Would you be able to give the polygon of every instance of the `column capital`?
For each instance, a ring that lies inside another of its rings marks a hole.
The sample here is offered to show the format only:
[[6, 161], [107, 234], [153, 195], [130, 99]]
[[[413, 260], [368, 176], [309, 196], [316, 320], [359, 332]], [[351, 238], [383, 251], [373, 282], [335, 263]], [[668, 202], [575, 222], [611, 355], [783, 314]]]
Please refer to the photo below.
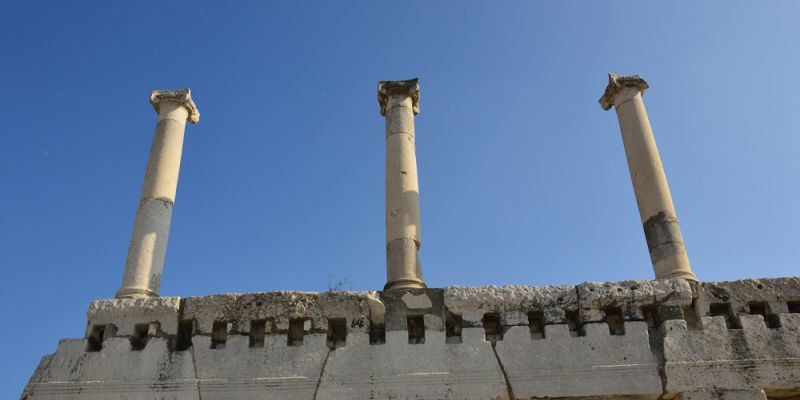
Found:
[[187, 109], [189, 113], [188, 119], [192, 124], [196, 124], [199, 121], [200, 115], [199, 111], [196, 106], [191, 97], [191, 90], [187, 87], [186, 89], [174, 90], [151, 90], [150, 95], [150, 102], [153, 106], [156, 112], [160, 114], [160, 106], [164, 103], [175, 103], [181, 105]]
[[615, 98], [624, 88], [636, 88], [642, 93], [649, 88], [648, 84], [643, 78], [638, 75], [625, 76], [621, 76], [613, 73], [609, 73], [609, 82], [602, 97], [600, 98], [599, 103], [604, 110], [609, 110], [615, 103]]
[[391, 95], [405, 95], [411, 97], [412, 101], [413, 113], [418, 115], [419, 111], [419, 78], [414, 78], [409, 80], [393, 81], [378, 81], [378, 101], [380, 105], [380, 113], [385, 116], [388, 100]]

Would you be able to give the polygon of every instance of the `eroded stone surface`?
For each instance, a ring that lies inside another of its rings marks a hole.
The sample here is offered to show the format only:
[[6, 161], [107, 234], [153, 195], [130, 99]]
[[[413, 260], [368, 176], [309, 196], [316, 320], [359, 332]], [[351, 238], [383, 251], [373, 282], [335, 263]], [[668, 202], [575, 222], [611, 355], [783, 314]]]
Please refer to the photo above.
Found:
[[499, 313], [503, 325], [528, 325], [527, 313], [536, 310], [543, 310], [545, 322], [549, 324], [566, 322], [566, 312], [571, 311], [577, 311], [578, 307], [577, 293], [574, 286], [550, 286], [538, 287], [517, 285], [477, 287], [452, 286], [446, 289], [444, 295], [445, 305], [450, 312], [461, 315], [463, 320], [473, 326], [482, 326], [482, 317], [488, 313]]
[[462, 344], [446, 344], [443, 331], [426, 330], [424, 344], [409, 344], [407, 332], [397, 331], [387, 332], [387, 342], [380, 345], [370, 345], [367, 335], [355, 334], [348, 336], [348, 345], [335, 350], [330, 354], [320, 386], [317, 399], [413, 399], [417, 398], [432, 399], [501, 399], [508, 398], [503, 375], [495, 359], [490, 343], [484, 340], [482, 335], [466, 335]]
[[665, 321], [661, 328], [663, 336], [663, 355], [665, 360], [666, 390], [673, 393], [695, 390], [732, 389], [759, 389], [793, 395], [800, 393], [800, 313], [770, 313], [766, 315], [752, 314], [751, 304], [769, 304], [771, 309], [788, 310], [788, 304], [800, 300], [800, 291], [797, 278], [746, 280], [731, 282], [705, 283], [698, 287], [695, 301], [697, 312], [701, 316], [699, 325], [692, 327], [682, 320]]
[[86, 335], [88, 336], [93, 326], [99, 325], [112, 324], [117, 328], [117, 334], [121, 336], [132, 335], [136, 324], [149, 323], [158, 323], [164, 333], [173, 335], [177, 334], [177, 325], [180, 302], [180, 297], [153, 297], [149, 298], [125, 299], [98, 300], [92, 302], [87, 312], [88, 323]]
[[373, 292], [325, 292], [319, 293], [297, 292], [266, 292], [264, 293], [228, 294], [185, 298], [182, 318], [186, 320], [195, 320], [198, 334], [211, 334], [214, 321], [224, 321], [232, 323], [233, 332], [249, 332], [250, 320], [272, 319], [280, 332], [288, 329], [290, 321], [294, 319], [304, 319], [310, 321], [312, 330], [323, 332], [327, 331], [327, 318], [348, 318], [348, 325], [354, 328], [366, 328], [372, 309], [379, 313], [379, 307], [371, 303], [375, 302]]
[[679, 400], [768, 400], [763, 390], [759, 389], [730, 389], [728, 390], [710, 390], [694, 391], [681, 393]]
[[587, 282], [577, 286], [578, 295], [580, 299], [580, 318], [582, 322], [593, 322], [604, 321], [607, 309], [618, 308], [624, 315], [626, 320], [644, 320], [643, 309], [648, 307], [669, 306], [689, 306], [692, 302], [692, 289], [689, 283], [682, 279], [648, 281], [638, 280], [615, 282]]
[[202, 297], [101, 300], [90, 304], [86, 338], [63, 340], [54, 354], [44, 357], [22, 395], [27, 399], [295, 399], [299, 398], [470, 399], [539, 398], [638, 398], [737, 399], [765, 392], [771, 398], [791, 398], [800, 394], [800, 282], [796, 277], [696, 284], [678, 280], [587, 283], [576, 286], [528, 286], [395, 290], [380, 292], [279, 292], [215, 295]]
[[380, 298], [386, 309], [385, 327], [386, 331], [407, 331], [408, 318], [416, 316], [422, 317], [425, 330], [443, 331], [445, 318], [444, 314], [443, 289], [408, 289], [406, 290], [392, 290], [380, 292]]
[[610, 336], [609, 327], [604, 322], [584, 325], [585, 336], [574, 337], [569, 334], [567, 325], [551, 325], [542, 339], [532, 339], [528, 327], [511, 327], [496, 345], [497, 353], [504, 366], [514, 392], [519, 398], [544, 397], [621, 396], [640, 396], [644, 398], [658, 398], [663, 392], [656, 359], [650, 350], [647, 328], [645, 322], [626, 322], [624, 335]]
[[800, 300], [800, 277], [768, 279], [750, 279], [728, 282], [704, 282], [700, 288], [697, 299], [698, 310], [704, 314], [708, 313], [712, 304], [730, 304], [736, 313], [741, 314], [750, 313], [750, 303], [766, 302], [771, 312], [776, 314], [788, 312], [788, 302]]
[[151, 399], [155, 396], [166, 399], [198, 399], [192, 353], [188, 352], [170, 352], [166, 340], [154, 337], [142, 351], [132, 351], [128, 338], [113, 337], [104, 340], [102, 351], [87, 352], [87, 339], [74, 339], [62, 340], [54, 354], [45, 358], [42, 364], [44, 365], [31, 380], [22, 396], [28, 399], [107, 399], [111, 398], [142, 399]]

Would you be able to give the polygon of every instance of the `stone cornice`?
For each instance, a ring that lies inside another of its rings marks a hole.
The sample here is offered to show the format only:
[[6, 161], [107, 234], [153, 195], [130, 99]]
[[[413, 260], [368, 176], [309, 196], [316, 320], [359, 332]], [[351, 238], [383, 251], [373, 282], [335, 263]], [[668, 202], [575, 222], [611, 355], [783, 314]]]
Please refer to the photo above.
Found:
[[409, 80], [395, 81], [378, 81], [378, 101], [380, 105], [380, 114], [385, 116], [388, 100], [391, 95], [406, 95], [411, 97], [414, 115], [419, 113], [419, 78], [414, 78]]
[[615, 97], [622, 89], [630, 87], [637, 88], [642, 93], [649, 88], [648, 83], [641, 77], [637, 75], [627, 76], [622, 76], [611, 73], [609, 73], [609, 82], [602, 97], [600, 98], [599, 103], [604, 110], [609, 110], [614, 104]]
[[160, 105], [167, 102], [180, 104], [186, 108], [189, 112], [188, 120], [195, 125], [199, 121], [200, 113], [191, 97], [191, 92], [189, 88], [178, 90], [152, 90], [150, 94], [150, 101], [157, 113], [160, 113]]

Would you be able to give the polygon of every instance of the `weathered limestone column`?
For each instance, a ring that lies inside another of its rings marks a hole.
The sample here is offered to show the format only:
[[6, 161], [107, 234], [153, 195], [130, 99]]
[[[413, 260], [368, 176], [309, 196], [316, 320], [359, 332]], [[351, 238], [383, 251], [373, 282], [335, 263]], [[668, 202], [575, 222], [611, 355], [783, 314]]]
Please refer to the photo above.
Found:
[[620, 76], [609, 73], [609, 83], [600, 101], [602, 108], [608, 111], [613, 105], [616, 109], [631, 177], [656, 279], [681, 278], [696, 281], [696, 276], [692, 272], [663, 167], [642, 98], [642, 93], [649, 87], [646, 81], [638, 76]]
[[158, 121], [150, 153], [132, 235], [121, 288], [116, 292], [116, 298], [133, 298], [158, 296], [166, 251], [173, 207], [177, 186], [186, 120], [197, 124], [200, 114], [192, 99], [190, 89], [171, 91], [151, 91], [150, 102], [158, 114]]
[[419, 87], [418, 78], [404, 81], [379, 81], [378, 86], [378, 97], [381, 113], [386, 119], [386, 223], [387, 245], [387, 282], [384, 289], [425, 288], [418, 256], [418, 250], [421, 244], [420, 231], [420, 219], [419, 190], [415, 146], [414, 116], [419, 112]]

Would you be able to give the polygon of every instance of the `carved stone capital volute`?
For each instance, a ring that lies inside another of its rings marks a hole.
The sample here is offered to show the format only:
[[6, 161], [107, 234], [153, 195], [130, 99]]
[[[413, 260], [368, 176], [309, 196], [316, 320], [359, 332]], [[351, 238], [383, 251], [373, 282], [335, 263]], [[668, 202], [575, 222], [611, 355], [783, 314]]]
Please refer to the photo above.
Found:
[[380, 111], [381, 115], [385, 116], [389, 97], [395, 95], [403, 95], [411, 97], [413, 112], [415, 115], [419, 113], [419, 78], [414, 78], [409, 80], [395, 81], [378, 81], [378, 101], [380, 105]]
[[192, 124], [196, 124], [199, 121], [200, 115], [199, 111], [196, 106], [191, 97], [191, 92], [189, 88], [178, 90], [152, 90], [150, 94], [150, 102], [153, 106], [156, 112], [160, 114], [161, 105], [167, 103], [176, 103], [186, 108], [189, 113], [187, 118]]
[[624, 88], [634, 88], [638, 89], [640, 93], [644, 93], [649, 87], [648, 83], [641, 77], [637, 75], [627, 76], [620, 76], [609, 72], [609, 82], [602, 97], [600, 98], [599, 103], [604, 110], [608, 110], [615, 105], [616, 97]]

